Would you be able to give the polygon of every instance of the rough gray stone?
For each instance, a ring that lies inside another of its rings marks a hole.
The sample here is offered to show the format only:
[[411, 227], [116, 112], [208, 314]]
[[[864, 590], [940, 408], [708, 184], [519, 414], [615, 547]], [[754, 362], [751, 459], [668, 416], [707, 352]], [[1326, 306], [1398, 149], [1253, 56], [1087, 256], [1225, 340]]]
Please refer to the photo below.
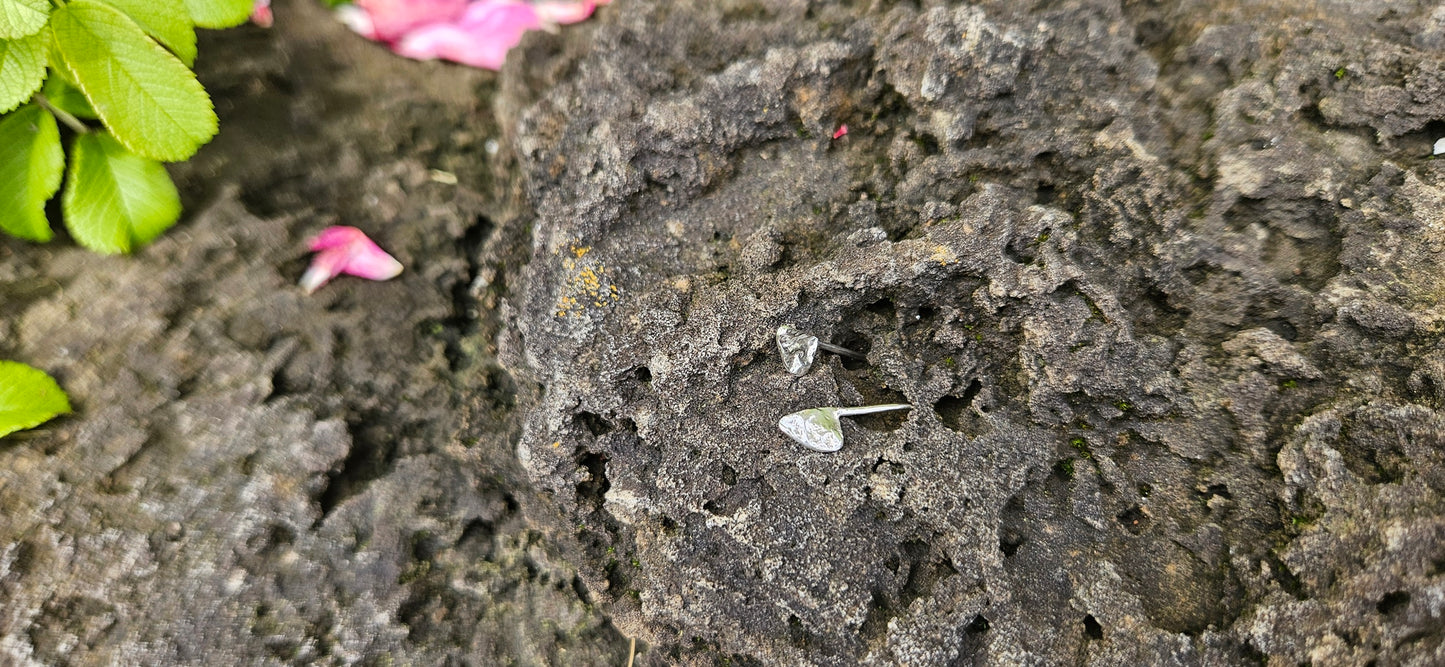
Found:
[[[1425, 156], [1445, 130], [1440, 8], [1407, 0], [1322, 3], [705, 0], [618, 0], [585, 25], [528, 37], [499, 78], [445, 65], [408, 63], [348, 35], [308, 2], [279, 3], [278, 32], [227, 31], [202, 50], [202, 72], [228, 129], [194, 161], [174, 168], [193, 217], [130, 260], [0, 240], [0, 353], [53, 371], [80, 410], [0, 448], [0, 662], [27, 664], [362, 663], [623, 665], [629, 636], [642, 638], [640, 664], [900, 664], [1437, 664], [1445, 661], [1445, 351], [1440, 347], [1445, 168]], [[308, 298], [295, 290], [309, 234], [337, 221], [364, 227], [409, 267], [394, 283], [339, 282]], [[803, 408], [907, 401], [915, 409], [845, 420], [846, 445], [836, 454], [809, 453], [776, 430], [777, 417]], [[869, 355], [866, 363], [823, 354], [809, 375], [793, 379], [778, 362], [772, 333], [785, 322]]]
[[[510, 198], [505, 161], [488, 158], [484, 141], [500, 134], [486, 109], [491, 77], [479, 72], [401, 60], [349, 33], [313, 2], [279, 3], [276, 29], [242, 28], [205, 37], [200, 72], [222, 115], [222, 134], [190, 163], [173, 167], [188, 205], [187, 219], [161, 240], [130, 258], [100, 257], [62, 241], [43, 247], [0, 238], [0, 354], [52, 371], [71, 395], [77, 412], [29, 433], [0, 439], [0, 665], [13, 665], [511, 664], [624, 664], [628, 644], [590, 602], [549, 529], [525, 517], [538, 502], [514, 459], [516, 390], [494, 360], [495, 304], [507, 291], [500, 269], [526, 247], [500, 225], [523, 210]], [[308, 297], [295, 284], [306, 264], [305, 242], [322, 227], [339, 223], [360, 226], [407, 265], [399, 279], [377, 284], [344, 277]], [[432, 168], [456, 173], [456, 186], [430, 179]]]
[[[1425, 158], [1445, 119], [1442, 54], [1424, 48], [1436, 8], [1425, 2], [1294, 3], [980, 2], [635, 1], [608, 13], [579, 40], [529, 42], [529, 53], [558, 53], [556, 60], [508, 66], [503, 104], [535, 211], [532, 259], [518, 274], [503, 359], [542, 388], [517, 450], [534, 483], [550, 495], [582, 543], [581, 573], [624, 631], [661, 645], [665, 663], [818, 664], [1431, 664], [1445, 659], [1441, 617], [1440, 373], [1438, 253], [1445, 239], [1445, 169]], [[805, 407], [912, 402], [912, 412], [857, 419], [838, 454], [808, 453], [776, 430], [777, 417]], [[826, 357], [800, 380], [780, 368], [771, 335], [784, 322], [869, 355], [866, 364]]]

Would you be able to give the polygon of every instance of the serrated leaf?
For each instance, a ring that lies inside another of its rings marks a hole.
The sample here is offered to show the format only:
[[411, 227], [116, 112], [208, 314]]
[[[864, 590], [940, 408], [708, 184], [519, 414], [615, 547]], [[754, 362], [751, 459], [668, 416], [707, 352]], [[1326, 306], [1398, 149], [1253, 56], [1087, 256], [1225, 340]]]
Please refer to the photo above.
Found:
[[0, 438], [16, 431], [35, 427], [59, 415], [71, 412], [71, 407], [65, 393], [48, 374], [18, 362], [0, 361]]
[[13, 39], [33, 35], [43, 28], [51, 12], [50, 0], [0, 0], [0, 39]]
[[45, 204], [59, 189], [64, 168], [64, 156], [55, 119], [48, 112], [30, 104], [0, 118], [0, 229], [20, 238], [41, 242], [50, 241], [52, 234], [45, 212]]
[[148, 39], [137, 24], [115, 8], [90, 0], [74, 0], [54, 11], [51, 20], [54, 41], [72, 81], [85, 93], [103, 123], [122, 144], [139, 155], [162, 161], [180, 161], [188, 158], [217, 132], [218, 122], [209, 98], [191, 71], [160, 45]]
[[188, 66], [193, 66], [197, 53], [195, 31], [183, 0], [103, 0], [103, 2], [118, 9], [138, 24], [144, 32], [166, 47]]
[[185, 4], [196, 26], [214, 29], [233, 27], [245, 22], [253, 9], [254, 0], [185, 0]]
[[17, 39], [0, 39], [0, 113], [9, 111], [27, 100], [40, 86], [45, 78], [46, 46], [46, 34], [43, 30], [35, 34]]
[[82, 92], [59, 75], [52, 75], [47, 78], [41, 91], [51, 105], [80, 119], [94, 120], [99, 118]]
[[179, 219], [181, 208], [178, 192], [162, 164], [130, 152], [106, 132], [94, 132], [77, 137], [72, 150], [70, 170], [62, 198], [62, 209], [66, 226], [80, 245], [101, 253], [125, 253], [156, 238]]

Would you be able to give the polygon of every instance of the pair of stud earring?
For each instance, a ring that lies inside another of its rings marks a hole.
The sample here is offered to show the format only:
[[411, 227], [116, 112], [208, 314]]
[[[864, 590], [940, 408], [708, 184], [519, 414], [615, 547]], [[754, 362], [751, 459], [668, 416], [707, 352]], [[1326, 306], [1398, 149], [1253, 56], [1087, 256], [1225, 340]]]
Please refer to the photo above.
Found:
[[[840, 417], [860, 415], [889, 411], [911, 409], [909, 404], [883, 404], [871, 406], [849, 407], [824, 407], [804, 410], [784, 416], [779, 422], [780, 430], [806, 448], [821, 452], [836, 452], [844, 445]], [[788, 325], [782, 325], [776, 332], [777, 342], [783, 363], [789, 372], [797, 376], [805, 375], [812, 365], [819, 349], [855, 359], [867, 359], [863, 354], [821, 341], [817, 337], [798, 330]]]

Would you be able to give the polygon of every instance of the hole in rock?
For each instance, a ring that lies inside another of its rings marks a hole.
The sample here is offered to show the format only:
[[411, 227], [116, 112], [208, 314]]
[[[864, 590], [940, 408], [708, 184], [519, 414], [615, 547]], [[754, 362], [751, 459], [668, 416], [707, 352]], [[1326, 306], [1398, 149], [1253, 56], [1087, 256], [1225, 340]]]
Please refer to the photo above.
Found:
[[795, 615], [790, 615], [788, 619], [788, 624], [789, 638], [794, 645], [800, 648], [806, 648], [808, 641], [807, 633], [802, 624], [801, 620]]
[[457, 542], [457, 549], [463, 553], [474, 554], [478, 560], [491, 561], [494, 555], [494, 538], [496, 534], [496, 527], [492, 522], [479, 518], [474, 518], [466, 524]]
[[896, 312], [896, 306], [890, 298], [885, 297], [877, 300], [871, 303], [865, 308], [867, 312], [881, 316], [886, 319], [891, 320], [894, 316]]
[[[866, 356], [871, 349], [871, 340], [855, 332], [850, 332], [837, 344], [842, 347]], [[858, 371], [869, 367], [867, 359], [855, 359], [851, 357], [841, 356], [840, 360], [844, 369]]]
[[999, 548], [1005, 557], [1013, 557], [1025, 540], [1028, 517], [1023, 498], [1017, 495], [1007, 502], [1002, 513], [1001, 519]]
[[981, 390], [982, 386], [980, 381], [975, 379], [965, 389], [961, 396], [948, 395], [943, 397], [935, 404], [934, 409], [940, 420], [946, 427], [954, 431], [962, 432], [966, 431], [965, 425], [972, 415], [970, 410], [973, 400]]
[[1084, 633], [1087, 638], [1093, 640], [1101, 640], [1103, 636], [1102, 628], [1095, 618], [1091, 615], [1086, 615], [1083, 620]]
[[337, 506], [348, 498], [363, 491], [369, 483], [389, 473], [399, 455], [397, 438], [391, 425], [381, 415], [365, 415], [354, 420], [348, 420], [347, 425], [353, 443], [339, 469], [329, 472], [327, 482], [317, 499], [321, 512], [321, 519], [327, 517]]
[[1378, 612], [1383, 615], [1388, 615], [1400, 610], [1407, 606], [1411, 598], [1408, 592], [1402, 591], [1396, 591], [1385, 595], [1376, 606]]
[[927, 157], [937, 155], [940, 151], [940, 144], [937, 138], [933, 135], [929, 133], [921, 133], [915, 136], [915, 142]]
[[986, 634], [990, 628], [990, 622], [980, 613], [974, 617], [963, 629], [963, 639], [958, 656], [951, 664], [955, 666], [965, 665], [984, 664], [986, 660], [980, 660], [980, 653], [986, 640]]
[[1135, 535], [1139, 535], [1148, 527], [1150, 520], [1148, 516], [1139, 505], [1135, 505], [1116, 516], [1118, 521], [1126, 530]]
[[598, 414], [585, 411], [578, 414], [575, 421], [595, 437], [599, 437], [605, 435], [613, 430], [613, 426]]
[[585, 504], [595, 511], [601, 509], [607, 492], [610, 488], [610, 481], [606, 475], [607, 454], [579, 449], [574, 459], [578, 465], [586, 470], [588, 474], [588, 478], [578, 483], [576, 488], [579, 504]]
[[1013, 238], [1004, 248], [1004, 253], [1007, 258], [1016, 263], [1024, 265], [1033, 264], [1037, 259], [1037, 247], [1032, 239]]
[[[848, 418], [865, 429], [878, 432], [891, 432], [901, 428], [911, 414], [912, 410], [897, 410], [856, 416]], [[874, 387], [869, 391], [864, 391], [862, 387], [858, 387], [869, 405], [888, 404], [904, 404], [908, 402], [906, 396], [900, 392], [889, 389]]]
[[574, 575], [571, 582], [572, 591], [583, 604], [588, 605], [592, 604], [592, 599], [585, 584], [579, 576]]
[[1036, 186], [1035, 197], [1035, 203], [1044, 206], [1049, 206], [1058, 201], [1057, 189], [1053, 184], [1041, 182]]

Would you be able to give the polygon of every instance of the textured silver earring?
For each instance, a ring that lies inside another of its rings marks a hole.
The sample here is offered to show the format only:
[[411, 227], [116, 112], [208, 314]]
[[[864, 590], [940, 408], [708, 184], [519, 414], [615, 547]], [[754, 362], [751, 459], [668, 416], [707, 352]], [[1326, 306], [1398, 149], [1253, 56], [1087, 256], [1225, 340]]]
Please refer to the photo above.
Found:
[[879, 405], [847, 408], [827, 407], [804, 410], [784, 416], [779, 422], [780, 430], [806, 448], [821, 452], [836, 452], [843, 446], [843, 435], [839, 418], [888, 411], [911, 409], [911, 404], [883, 404]]
[[778, 347], [785, 368], [791, 373], [797, 376], [802, 376], [810, 370], [819, 349], [855, 359], [866, 360], [865, 355], [842, 347], [822, 342], [815, 336], [799, 330], [789, 325], [783, 325], [778, 328], [776, 334]]

